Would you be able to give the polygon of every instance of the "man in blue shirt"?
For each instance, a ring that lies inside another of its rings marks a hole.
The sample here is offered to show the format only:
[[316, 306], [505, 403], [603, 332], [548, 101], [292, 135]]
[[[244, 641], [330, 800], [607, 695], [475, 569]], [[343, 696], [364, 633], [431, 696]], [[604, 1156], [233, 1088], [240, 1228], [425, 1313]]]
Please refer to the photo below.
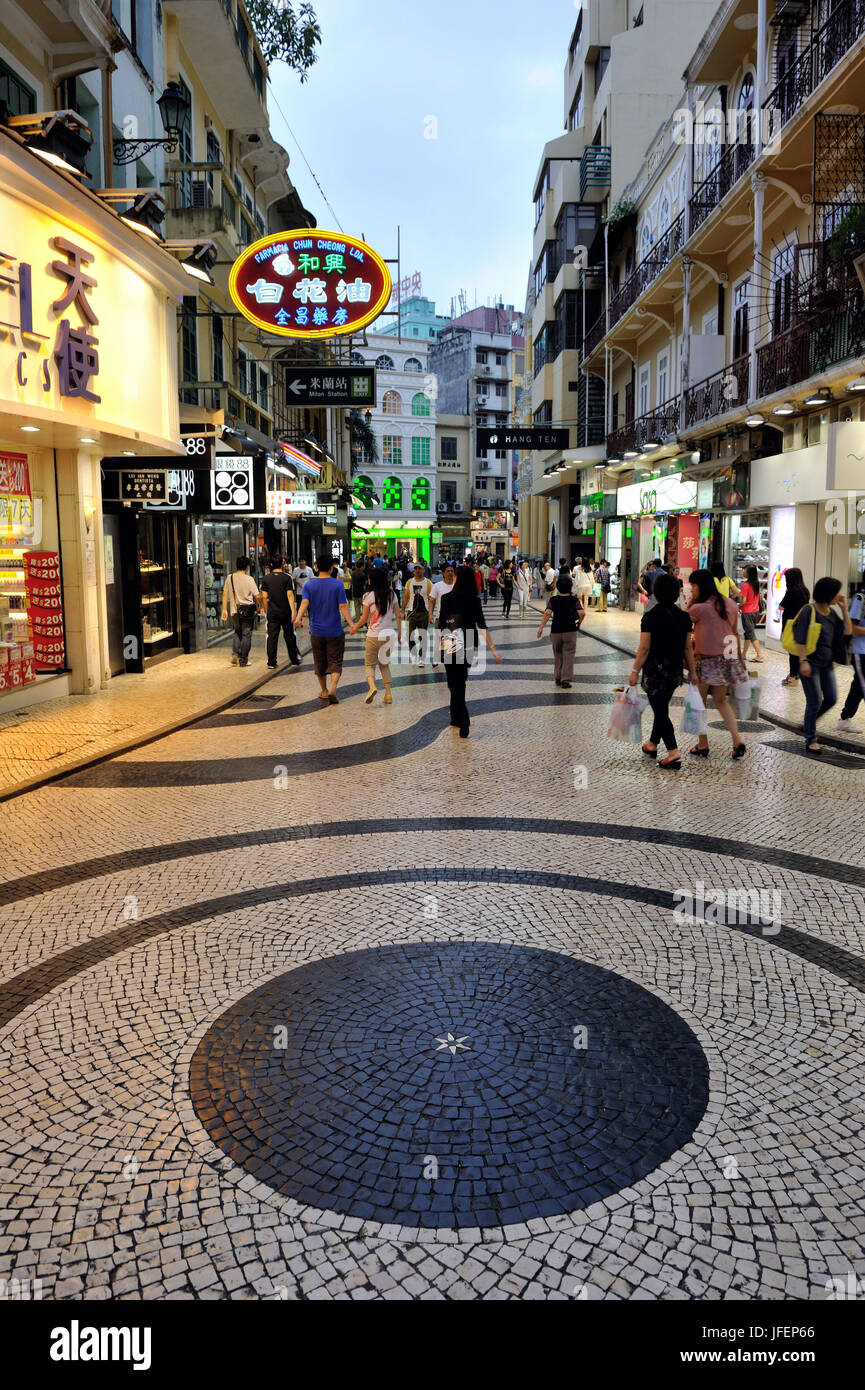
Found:
[[[343, 619], [347, 625], [350, 620], [345, 588], [342, 580], [330, 577], [334, 562], [332, 556], [321, 554], [316, 559], [316, 578], [308, 581], [304, 587], [302, 600], [294, 625], [300, 629], [307, 611], [310, 617], [310, 639], [315, 671], [320, 687], [319, 698], [332, 704], [339, 703], [336, 690], [342, 671], [345, 643]], [[330, 689], [327, 682], [328, 675], [331, 679]]]
[[865, 575], [863, 575], [863, 588], [854, 596], [849, 608], [849, 613], [853, 626], [853, 635], [851, 644], [854, 672], [850, 689], [838, 722], [838, 728], [847, 732], [859, 733], [858, 728], [851, 721], [865, 695]]

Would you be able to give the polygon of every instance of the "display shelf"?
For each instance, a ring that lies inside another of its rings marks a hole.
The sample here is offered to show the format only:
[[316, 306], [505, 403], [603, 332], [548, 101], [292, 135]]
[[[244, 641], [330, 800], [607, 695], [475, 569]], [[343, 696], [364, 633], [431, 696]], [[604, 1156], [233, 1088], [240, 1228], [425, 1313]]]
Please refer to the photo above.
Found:
[[156, 595], [152, 596], [146, 595], [142, 597], [142, 606], [156, 604], [165, 602], [165, 598], [164, 595]]

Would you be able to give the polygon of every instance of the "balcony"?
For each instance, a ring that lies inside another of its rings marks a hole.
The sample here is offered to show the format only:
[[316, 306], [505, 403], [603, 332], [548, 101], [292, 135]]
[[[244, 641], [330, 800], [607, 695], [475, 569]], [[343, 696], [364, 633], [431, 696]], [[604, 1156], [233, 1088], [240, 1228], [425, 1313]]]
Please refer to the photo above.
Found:
[[755, 146], [749, 142], [730, 144], [709, 174], [697, 187], [690, 201], [690, 226], [689, 235], [693, 235], [714, 209], [752, 165], [756, 154]]
[[685, 217], [683, 212], [677, 218], [612, 299], [610, 305], [610, 328], [614, 326], [661, 273], [681, 249], [684, 241]]
[[851, 296], [841, 308], [830, 315], [822, 316], [811, 324], [799, 325], [778, 336], [758, 350], [757, 387], [760, 398], [782, 391], [825, 372], [835, 365], [865, 355], [865, 305], [860, 294], [856, 297]]
[[229, 0], [163, 0], [163, 12], [176, 18], [181, 42], [194, 61], [196, 74], [218, 110], [227, 100], [231, 110], [231, 127], [238, 132], [260, 129], [267, 121], [264, 103], [264, 69], [242, 4]]
[[680, 397], [676, 396], [642, 416], [613, 431], [607, 438], [607, 456], [622, 458], [626, 451], [643, 452], [647, 441], [655, 439], [665, 442], [670, 436], [675, 437], [679, 433], [681, 408]]
[[810, 96], [841, 60], [865, 34], [865, 0], [839, 0], [831, 14], [802, 53], [783, 76], [765, 102], [764, 108], [770, 115], [773, 129], [784, 126], [804, 105]]
[[580, 163], [580, 202], [601, 202], [609, 189], [611, 182], [611, 146], [588, 145], [584, 150]]
[[724, 368], [690, 387], [684, 395], [682, 428], [686, 430], [691, 429], [746, 404], [748, 399], [749, 379], [749, 358], [746, 353]]

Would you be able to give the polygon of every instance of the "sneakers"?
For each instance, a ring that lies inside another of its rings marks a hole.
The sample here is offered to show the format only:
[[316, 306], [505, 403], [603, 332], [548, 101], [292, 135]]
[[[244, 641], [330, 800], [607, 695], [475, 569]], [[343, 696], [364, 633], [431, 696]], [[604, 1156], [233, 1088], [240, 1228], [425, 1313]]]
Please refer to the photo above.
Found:
[[278, 670], [278, 664], [276, 663], [267, 663], [267, 670]]
[[366, 695], [364, 703], [368, 705], [372, 703], [378, 693], [377, 688], [373, 686], [369, 690], [367, 695]]
[[837, 722], [837, 729], [848, 733], [859, 734], [860, 731], [851, 719], [846, 719], [842, 717]]
[[385, 694], [384, 698], [383, 703], [388, 704], [393, 703], [393, 698], [391, 694]]

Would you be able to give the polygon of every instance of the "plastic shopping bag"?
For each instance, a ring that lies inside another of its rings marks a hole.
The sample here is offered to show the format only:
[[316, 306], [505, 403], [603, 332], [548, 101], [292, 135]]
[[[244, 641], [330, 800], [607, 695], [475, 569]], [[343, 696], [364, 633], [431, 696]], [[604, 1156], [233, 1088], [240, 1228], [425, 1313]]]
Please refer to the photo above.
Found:
[[759, 717], [759, 705], [762, 689], [762, 681], [760, 677], [754, 676], [749, 677], [750, 695], [750, 702], [749, 706], [748, 719], [756, 721]]
[[643, 702], [642, 697], [636, 696], [634, 691], [631, 690], [618, 694], [611, 713], [608, 736], [613, 739], [625, 742], [640, 742], [642, 735], [641, 727]]
[[706, 711], [698, 687], [689, 683], [686, 694], [684, 712], [680, 726], [680, 732], [693, 735], [707, 734], [708, 729], [708, 723]]
[[735, 685], [733, 692], [737, 718], [743, 720], [749, 719], [751, 706], [751, 681], [747, 678]]

